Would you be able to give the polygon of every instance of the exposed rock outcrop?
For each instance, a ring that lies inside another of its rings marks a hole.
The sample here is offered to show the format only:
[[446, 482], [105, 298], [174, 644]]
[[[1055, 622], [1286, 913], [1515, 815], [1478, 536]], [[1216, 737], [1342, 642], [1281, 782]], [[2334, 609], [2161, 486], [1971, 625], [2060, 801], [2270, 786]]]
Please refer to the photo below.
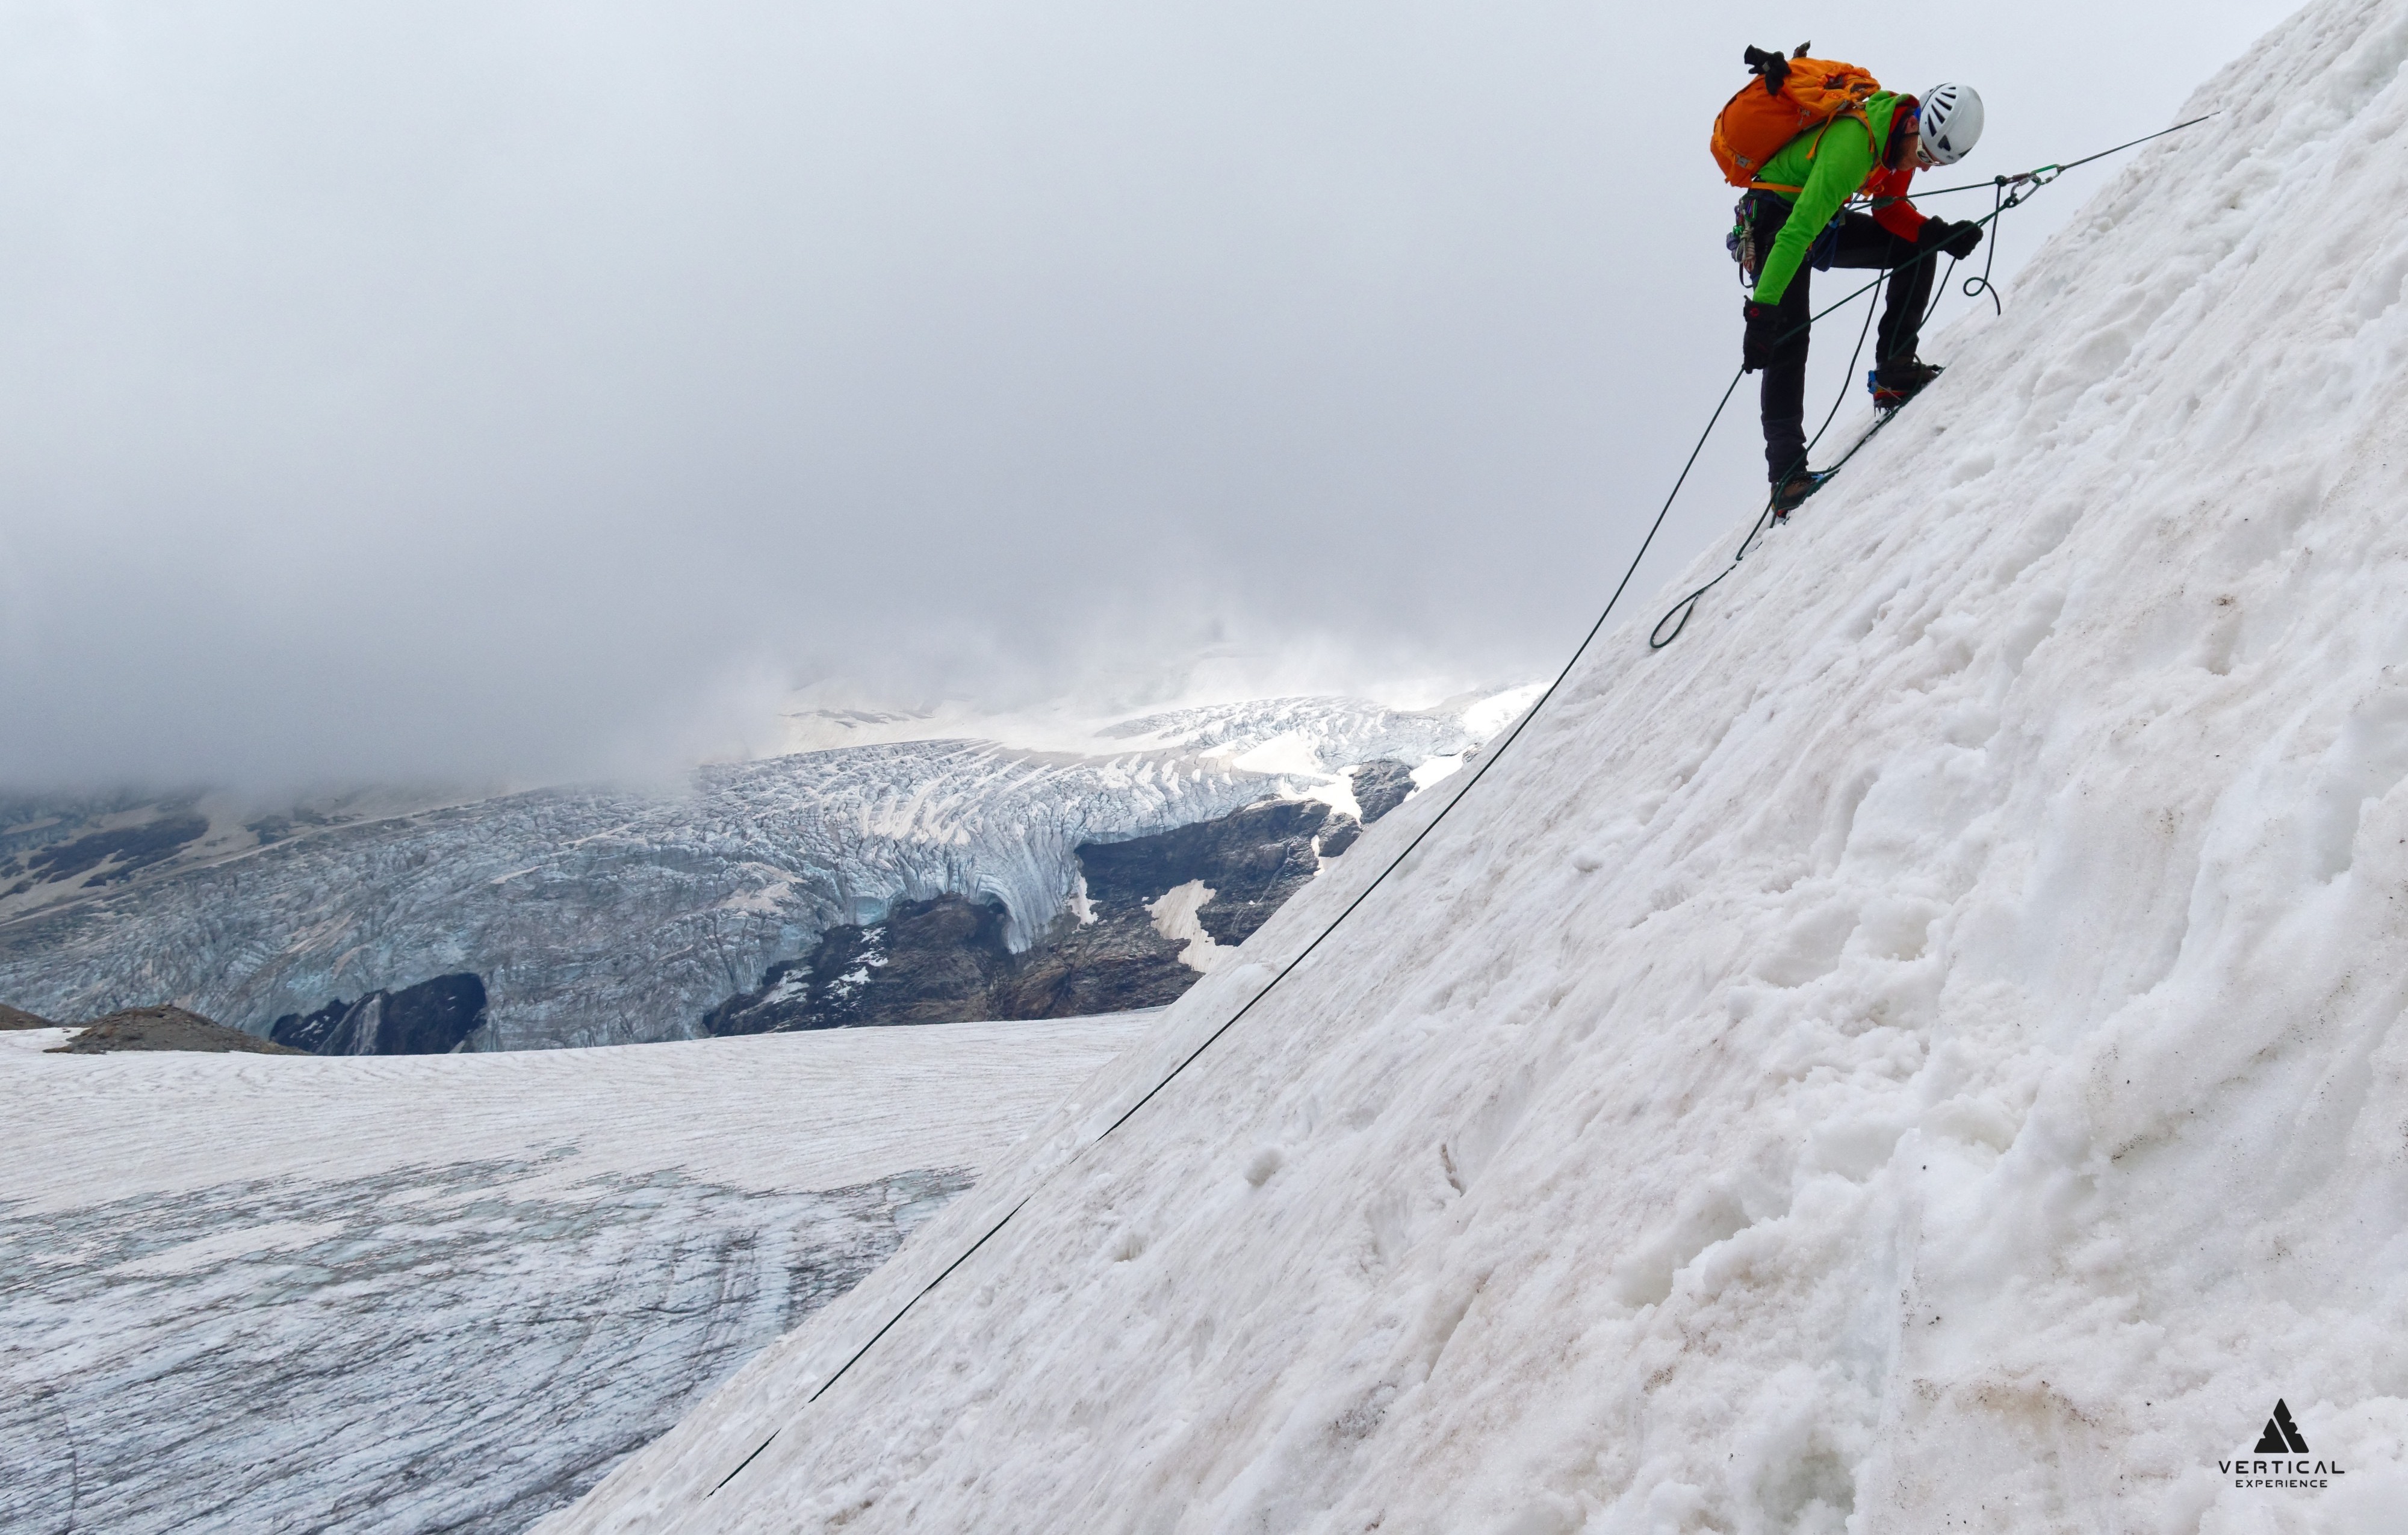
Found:
[[30, 1029], [59, 1026], [50, 1020], [10, 1006], [0, 1004], [0, 1030]]
[[375, 991], [351, 1003], [334, 998], [316, 1012], [280, 1016], [270, 1028], [269, 1038], [277, 1043], [312, 1054], [330, 1055], [392, 1055], [442, 1054], [463, 1049], [486, 1020], [487, 996], [480, 977], [465, 972], [438, 977], [397, 991]]
[[838, 1027], [863, 1024], [915, 1024], [990, 1018], [988, 994], [1015, 966], [1005, 939], [1006, 916], [999, 903], [979, 903], [951, 895], [897, 904], [882, 924], [831, 927], [809, 956], [770, 966], [758, 990], [729, 998], [705, 1016], [704, 1031], [718, 1036]]
[[769, 966], [757, 989], [726, 999], [703, 1017], [703, 1033], [727, 1035], [878, 1025], [1066, 1017], [1165, 1005], [1184, 993], [1226, 949], [1238, 945], [1316, 873], [1325, 847], [1359, 830], [1353, 819], [1310, 800], [1268, 802], [1154, 836], [1080, 845], [1081, 891], [1024, 954], [1010, 953], [1003, 907], [953, 896], [898, 903], [881, 923], [830, 927], [809, 955]]
[[172, 1005], [121, 1011], [85, 1025], [64, 1044], [49, 1053], [94, 1054], [134, 1051], [168, 1051], [294, 1054], [302, 1053], [222, 1025]]
[[1338, 816], [1319, 801], [1281, 801], [1246, 808], [1230, 815], [1146, 838], [1081, 847], [1078, 851], [1088, 898], [1099, 918], [1133, 904], [1148, 905], [1173, 889], [1199, 880], [1215, 894], [1196, 911], [1197, 919], [1217, 945], [1231, 948], [1240, 943], [1318, 870], [1318, 837]]
[[1402, 804], [1415, 790], [1412, 768], [1403, 762], [1384, 759], [1355, 766], [1350, 772], [1351, 785], [1365, 825], [1373, 824]]
[[186, 807], [171, 806], [156, 818], [139, 825], [88, 833], [66, 841], [34, 847], [22, 855], [0, 859], [0, 881], [13, 881], [5, 886], [5, 894], [19, 895], [40, 883], [67, 881], [99, 870], [83, 883], [91, 888], [123, 882], [144, 868], [165, 861], [209, 831], [208, 820]]

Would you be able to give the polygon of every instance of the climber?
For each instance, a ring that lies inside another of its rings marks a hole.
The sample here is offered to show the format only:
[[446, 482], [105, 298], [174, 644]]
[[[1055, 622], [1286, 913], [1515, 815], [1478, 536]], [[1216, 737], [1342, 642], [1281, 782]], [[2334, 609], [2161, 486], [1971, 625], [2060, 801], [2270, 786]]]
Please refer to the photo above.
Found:
[[[1821, 483], [1805, 463], [1804, 398], [1812, 267], [1885, 269], [1891, 272], [1878, 333], [1872, 390], [1877, 408], [1894, 410], [1928, 384], [1940, 371], [1916, 357], [1919, 332], [1941, 253], [1961, 260], [1973, 252], [1984, 234], [1979, 224], [1926, 217], [1907, 198], [1916, 168], [1953, 164], [1971, 149], [1984, 128], [1981, 98], [1971, 87], [1944, 82], [1919, 97], [1882, 91], [1870, 77], [1845, 65], [1820, 67], [1852, 71], [1855, 105], [1796, 135], [1749, 170], [1733, 245], [1756, 283], [1744, 308], [1743, 363], [1747, 371], [1762, 370], [1761, 414], [1775, 512], [1784, 517]], [[1776, 92], [1795, 66], [1780, 55], [1749, 49], [1748, 62]], [[1861, 195], [1870, 212], [1845, 208]]]

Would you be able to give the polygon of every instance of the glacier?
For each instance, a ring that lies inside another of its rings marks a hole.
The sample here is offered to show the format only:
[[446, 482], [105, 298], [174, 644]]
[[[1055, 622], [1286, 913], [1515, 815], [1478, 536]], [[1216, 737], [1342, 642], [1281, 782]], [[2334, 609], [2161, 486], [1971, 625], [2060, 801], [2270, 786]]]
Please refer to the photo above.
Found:
[[[165, 1001], [262, 1035], [280, 1017], [461, 971], [481, 978], [490, 1010], [471, 1049], [585, 1046], [694, 1038], [711, 1006], [756, 986], [769, 964], [807, 954], [830, 925], [877, 921], [893, 903], [953, 894], [1001, 902], [1011, 948], [1025, 950], [1076, 891], [1079, 844], [1125, 839], [1224, 815], [1270, 796], [1315, 796], [1353, 811], [1345, 770], [1370, 760], [1400, 761], [1435, 779], [1506, 722], [1535, 689], [1474, 694], [1423, 710], [1326, 696], [1215, 704], [1046, 726], [1032, 741], [912, 739], [935, 725], [968, 723], [1011, 738], [1012, 721], [879, 716], [875, 732], [823, 710], [802, 739], [857, 743], [701, 769], [679, 793], [569, 787], [417, 804], [399, 789], [273, 821], [199, 796], [151, 810], [122, 796], [76, 805], [16, 804], [0, 842], [22, 874], [0, 908], [0, 998], [49, 1017], [72, 1020]], [[73, 880], [42, 880], [44, 850], [80, 846]], [[141, 843], [142, 828], [165, 825], [190, 837], [182, 851]], [[141, 845], [134, 856], [96, 857], [114, 839]]]
[[[2391, 1531], [2408, 1526], [2408, 2], [2316, 0], [2205, 85], [2182, 115], [2219, 117], [2131, 155], [2013, 284], [2003, 316], [1978, 313], [1938, 338], [1947, 375], [1707, 601], [1676, 646], [1651, 654], [1645, 625], [1722, 563], [1711, 554], [1617, 621], [1468, 794], [1441, 784], [1383, 821], [867, 1281], [767, 1350], [545, 1531], [921, 1530], [1586, 1535]], [[2253, 1449], [2279, 1400], [2325, 1470], [2292, 1485]], [[1325, 940], [1324, 931], [1443, 809], [1449, 819]]]
[[19, 1149], [0, 1174], [0, 1528], [18, 1533], [312, 1530], [512, 1532], [571, 1499], [755, 1351], [864, 1275], [1147, 1022], [1125, 1016], [493, 1054], [319, 1058], [177, 1053], [87, 1055], [47, 1054], [70, 1029], [0, 1030], [0, 1091]]

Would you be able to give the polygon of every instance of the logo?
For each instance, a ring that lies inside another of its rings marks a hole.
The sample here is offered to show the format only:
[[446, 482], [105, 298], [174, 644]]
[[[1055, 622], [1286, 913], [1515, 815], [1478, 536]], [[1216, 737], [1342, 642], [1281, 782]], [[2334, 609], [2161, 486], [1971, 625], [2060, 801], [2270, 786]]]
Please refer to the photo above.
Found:
[[2284, 1400], [2278, 1399], [2251, 1455], [2274, 1458], [2243, 1458], [2217, 1461], [2219, 1471], [2233, 1478], [2237, 1488], [2275, 1488], [2325, 1489], [2330, 1479], [2346, 1473], [2339, 1465], [2313, 1457], [2308, 1444]]
[[2253, 1453], [2258, 1455], [2307, 1455], [2309, 1447], [2292, 1419], [2286, 1403], [2279, 1399]]

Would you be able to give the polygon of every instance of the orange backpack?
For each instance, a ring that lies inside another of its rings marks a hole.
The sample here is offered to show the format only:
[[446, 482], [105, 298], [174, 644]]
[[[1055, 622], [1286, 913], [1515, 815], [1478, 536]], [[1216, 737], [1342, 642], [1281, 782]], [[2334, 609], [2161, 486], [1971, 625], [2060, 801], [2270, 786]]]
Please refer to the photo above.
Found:
[[1750, 187], [1764, 164], [1800, 134], [1846, 116], [1857, 120], [1872, 134], [1864, 103], [1882, 88], [1871, 74], [1854, 65], [1807, 58], [1804, 44], [1790, 57], [1749, 47], [1743, 59], [1757, 78], [1733, 96], [1715, 120], [1710, 148], [1727, 180], [1734, 186]]

